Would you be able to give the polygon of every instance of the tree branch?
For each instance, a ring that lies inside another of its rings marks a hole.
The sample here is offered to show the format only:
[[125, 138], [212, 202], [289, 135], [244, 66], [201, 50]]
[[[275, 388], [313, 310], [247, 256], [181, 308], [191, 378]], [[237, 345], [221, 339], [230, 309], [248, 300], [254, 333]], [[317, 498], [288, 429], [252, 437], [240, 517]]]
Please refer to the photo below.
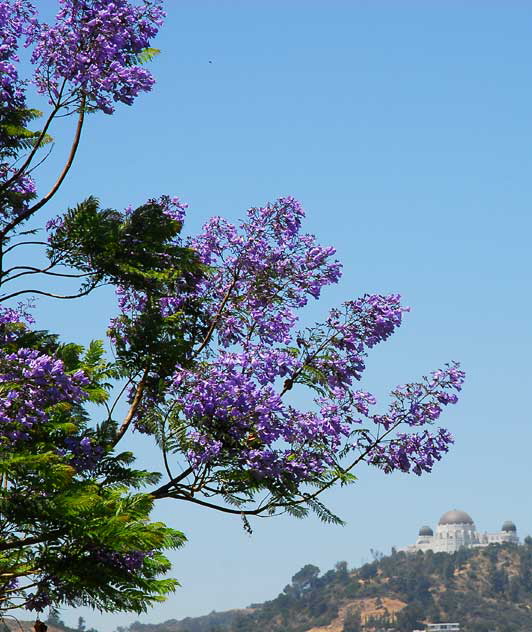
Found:
[[332, 340], [334, 338], [334, 334], [332, 334], [323, 342], [319, 346], [315, 351], [307, 355], [299, 368], [295, 370], [291, 377], [286, 379], [284, 383], [283, 388], [279, 396], [282, 397], [292, 388], [296, 381], [303, 372], [306, 367], [311, 366], [311, 362], [321, 353]]
[[149, 368], [146, 368], [143, 375], [136, 388], [135, 394], [129, 410], [121, 426], [118, 430], [113, 441], [113, 448], [120, 441], [128, 429], [141, 401], [145, 386], [147, 377], [149, 372]]
[[201, 352], [206, 347], [209, 342], [211, 338], [215, 328], [219, 320], [232, 291], [237, 283], [238, 278], [236, 275], [234, 279], [228, 288], [223, 298], [219, 308], [211, 323], [204, 339], [199, 348], [194, 352], [193, 357], [197, 357]]
[[[262, 502], [254, 509], [242, 510], [233, 509], [195, 498], [190, 495], [169, 492], [173, 486], [187, 475], [190, 474], [193, 468], [189, 468], [185, 472], [178, 477], [149, 494], [157, 499], [166, 498], [173, 498], [177, 500], [182, 500], [190, 502], [226, 513], [238, 515], [260, 515], [267, 511], [292, 507], [303, 504], [316, 498], [338, 481], [341, 477], [337, 476], [325, 483], [317, 490], [310, 494], [303, 494], [299, 499], [289, 502], [278, 502], [272, 501], [263, 505]], [[391, 427], [379, 438], [372, 442], [350, 465], [343, 469], [344, 474], [348, 472], [361, 462], [379, 443], [402, 423], [402, 419]]]
[[164, 496], [155, 496], [155, 498], [173, 498], [183, 500], [197, 504], [226, 513], [237, 515], [257, 515], [269, 507], [258, 508], [253, 510], [245, 510], [233, 509], [226, 507], [207, 502], [196, 498], [187, 496], [174, 496], [170, 494]]
[[26, 270], [9, 277], [3, 279], [3, 283], [6, 283], [23, 276], [37, 274], [43, 274], [47, 276], [66, 278], [82, 278], [94, 275], [98, 273], [94, 272], [76, 274], [52, 272], [48, 271], [56, 265], [55, 263], [46, 268], [40, 269], [36, 267], [28, 266], [15, 266], [5, 271], [3, 274], [6, 275], [15, 270]]
[[60, 108], [60, 105], [56, 105], [50, 114], [30, 153], [20, 168], [5, 182], [0, 187], [0, 191], [7, 191], [8, 187], [20, 177], [31, 163], [45, 136], [49, 127]]
[[60, 536], [63, 532], [58, 530], [43, 535], [25, 539], [21, 540], [15, 540], [7, 542], [0, 542], [0, 551], [3, 551], [20, 548], [34, 544], [38, 544], [42, 542], [49, 542], [50, 539], [56, 536]]
[[2, 296], [0, 299], [0, 303], [7, 300], [23, 294], [34, 294], [41, 295], [53, 298], [62, 299], [74, 299], [82, 297], [87, 295], [98, 286], [96, 284], [87, 289], [82, 292], [72, 295], [59, 295], [39, 290], [34, 289], [30, 290], [21, 290], [8, 295]]
[[22, 241], [24, 242], [19, 242], [10, 246], [3, 251], [4, 255], [19, 246], [26, 245], [40, 245], [49, 246], [48, 242], [40, 241]]
[[86, 97], [83, 96], [80, 104], [77, 128], [68, 158], [62, 171], [58, 178], [50, 190], [41, 200], [14, 219], [0, 232], [0, 239], [3, 239], [11, 230], [30, 217], [50, 200], [55, 194], [61, 185], [69, 171], [75, 157], [79, 143], [85, 115], [85, 109]]
[[169, 482], [150, 493], [153, 497], [158, 498], [162, 498], [167, 497], [166, 494], [182, 480], [191, 474], [195, 470], [191, 465], [186, 469], [181, 474], [169, 481]]

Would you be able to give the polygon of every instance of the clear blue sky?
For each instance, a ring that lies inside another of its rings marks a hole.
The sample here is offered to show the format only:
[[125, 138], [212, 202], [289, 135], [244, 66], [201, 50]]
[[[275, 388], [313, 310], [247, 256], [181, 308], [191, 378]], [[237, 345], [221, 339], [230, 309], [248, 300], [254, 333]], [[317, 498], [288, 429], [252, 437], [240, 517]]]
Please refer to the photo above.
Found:
[[[318, 319], [331, 305], [366, 292], [399, 292], [413, 309], [399, 333], [371, 355], [365, 385], [384, 399], [389, 389], [454, 359], [461, 360], [469, 376], [461, 403], [443, 418], [456, 437], [456, 446], [431, 475], [421, 478], [360, 470], [358, 485], [330, 492], [327, 502], [349, 522], [345, 528], [326, 526], [313, 519], [255, 520], [253, 537], [245, 534], [238, 520], [168, 501], [156, 514], [188, 535], [188, 545], [172, 557], [182, 588], [166, 603], [140, 619], [153, 622], [233, 608], [274, 597], [304, 563], [314, 563], [324, 571], [345, 558], [351, 567], [369, 559], [369, 548], [385, 551], [411, 543], [422, 523], [434, 526], [442, 512], [455, 507], [469, 511], [480, 530], [497, 531], [505, 519], [515, 520], [521, 537], [532, 531], [530, 492], [532, 304], [530, 283], [532, 216], [532, 4], [523, 2], [419, 1], [169, 0], [167, 22], [156, 44], [164, 51], [153, 65], [158, 85], [131, 108], [119, 107], [114, 117], [90, 116], [76, 166], [49, 211], [52, 215], [92, 193], [106, 206], [124, 207], [163, 193], [178, 195], [190, 204], [188, 231], [195, 232], [210, 215], [221, 214], [236, 220], [247, 208], [290, 193], [302, 201], [308, 213], [308, 230], [336, 247], [345, 267], [344, 280], [313, 307], [309, 318]], [[40, 323], [79, 341], [101, 336], [115, 300], [104, 292], [80, 305], [39, 303]], [[70, 624], [82, 613], [89, 624], [107, 632], [138, 618], [134, 615], [102, 616], [83, 611], [62, 613]], [[59, 143], [40, 176], [44, 188], [67, 148]], [[135, 442], [146, 465], [157, 467], [155, 451]], [[46, 11], [53, 11], [53, 0], [39, 0]], [[67, 129], [56, 130], [59, 142]]]

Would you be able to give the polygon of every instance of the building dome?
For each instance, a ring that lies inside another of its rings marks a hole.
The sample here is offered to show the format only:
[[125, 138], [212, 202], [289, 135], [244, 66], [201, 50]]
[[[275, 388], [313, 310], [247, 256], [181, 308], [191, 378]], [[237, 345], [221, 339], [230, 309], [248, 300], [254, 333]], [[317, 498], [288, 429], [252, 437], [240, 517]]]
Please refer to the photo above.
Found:
[[516, 525], [511, 521], [505, 521], [502, 526], [501, 530], [507, 532], [516, 532]]
[[434, 534], [432, 528], [429, 526], [422, 526], [419, 531], [419, 536], [433, 536]]
[[471, 524], [472, 525], [474, 524], [472, 519], [466, 512], [459, 510], [454, 509], [446, 512], [441, 517], [439, 521], [439, 525]]

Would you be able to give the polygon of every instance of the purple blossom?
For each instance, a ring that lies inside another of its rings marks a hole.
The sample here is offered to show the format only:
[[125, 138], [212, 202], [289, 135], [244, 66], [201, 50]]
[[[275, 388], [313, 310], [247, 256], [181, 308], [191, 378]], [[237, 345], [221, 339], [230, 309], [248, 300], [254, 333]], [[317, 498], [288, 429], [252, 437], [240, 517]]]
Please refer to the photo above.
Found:
[[180, 223], [183, 223], [186, 215], [187, 204], [182, 203], [178, 197], [163, 196], [159, 198], [148, 200], [148, 203], [156, 204], [160, 206], [163, 214], [171, 219]]
[[48, 422], [54, 406], [62, 402], [74, 403], [82, 401], [86, 396], [83, 388], [89, 381], [80, 370], [69, 376], [65, 371], [62, 361], [35, 350], [22, 348], [12, 353], [0, 352], [0, 383], [6, 390], [6, 395], [0, 399], [0, 445], [29, 439], [33, 428]]
[[16, 64], [19, 60], [17, 53], [19, 41], [22, 37], [30, 37], [36, 25], [35, 10], [32, 4], [25, 0], [1, 0], [0, 5], [0, 112], [4, 109], [16, 109], [25, 107], [25, 83], [19, 77]]
[[[392, 394], [394, 398], [386, 415], [374, 416], [374, 422], [387, 433], [403, 424], [412, 427], [431, 425], [441, 414], [442, 406], [457, 403], [457, 396], [451, 391], [460, 391], [466, 376], [457, 363], [451, 363], [441, 370], [432, 373], [430, 378], [425, 378], [423, 382], [398, 386]], [[420, 432], [399, 433], [394, 437], [375, 445], [365, 437], [358, 442], [358, 447], [366, 451], [367, 461], [389, 472], [398, 469], [406, 472], [411, 471], [419, 475], [424, 471], [429, 472], [454, 441], [452, 435], [445, 429], [439, 427], [435, 433], [424, 430]]]
[[[35, 197], [36, 191], [35, 183], [31, 176], [23, 174], [8, 186], [8, 195], [3, 194], [0, 198], [0, 221], [7, 222], [16, 217], [22, 214], [28, 209], [30, 201]], [[6, 163], [0, 163], [0, 186], [11, 178], [16, 173], [16, 169], [11, 167]]]
[[446, 429], [440, 428], [435, 433], [425, 430], [418, 433], [399, 433], [396, 438], [388, 443], [376, 446], [372, 451], [368, 462], [378, 466], [388, 473], [397, 470], [414, 473], [420, 475], [424, 472], [430, 472], [435, 462], [440, 460], [444, 454], [449, 450], [449, 446], [455, 441], [452, 436]]
[[[34, 35], [35, 48], [31, 60], [36, 65], [35, 80], [39, 92], [49, 95], [52, 104], [62, 103], [74, 96], [84, 94], [92, 106], [109, 114], [114, 111], [114, 102], [120, 102], [130, 105], [139, 93], [151, 90], [154, 80], [150, 72], [139, 65], [138, 56], [150, 46], [150, 42], [156, 35], [164, 17], [160, 0], [144, 0], [138, 7], [125, 0], [60, 0], [61, 8], [53, 26], [43, 25]], [[68, 83], [66, 91], [64, 85], [65, 79]]]
[[52, 232], [53, 233], [64, 226], [64, 217], [62, 216], [57, 216], [55, 217], [50, 219], [46, 222], [45, 227], [48, 232]]
[[65, 447], [59, 451], [64, 456], [69, 456], [69, 464], [73, 466], [78, 473], [84, 471], [89, 471], [95, 468], [106, 452], [103, 447], [87, 436], [83, 437], [66, 437], [63, 443]]
[[135, 572], [142, 568], [145, 559], [152, 554], [148, 551], [135, 550], [124, 552], [119, 552], [103, 549], [98, 549], [90, 552], [91, 558], [105, 565], [110, 565], [119, 570], [129, 573]]
[[[259, 480], [306, 482], [337, 466], [340, 453], [359, 453], [359, 458], [386, 470], [429, 471], [453, 439], [441, 429], [434, 434], [425, 429], [439, 418], [443, 405], [455, 402], [464, 377], [457, 365], [451, 365], [420, 382], [396, 388], [388, 412], [383, 415], [372, 411], [377, 399], [370, 393], [354, 387], [363, 375], [367, 354], [375, 345], [388, 339], [401, 324], [407, 308], [401, 305], [400, 295], [366, 295], [330, 311], [324, 323], [299, 332], [294, 331], [299, 311], [311, 297], [318, 298], [323, 288], [338, 281], [342, 269], [331, 248], [319, 246], [314, 237], [300, 232], [304, 211], [293, 198], [281, 198], [273, 204], [248, 210], [246, 221], [236, 226], [217, 216], [206, 223], [200, 235], [187, 241], [209, 270], [196, 284], [159, 299], [162, 318], [172, 318], [193, 297], [198, 300], [210, 325], [193, 344], [190, 367], [177, 366], [165, 396], [172, 404], [172, 415], [178, 418], [183, 438], [181, 449], [193, 467], [236, 468], [252, 473]], [[121, 314], [132, 322], [140, 318], [147, 306], [147, 296], [130, 288], [118, 288]], [[310, 410], [301, 410], [290, 404], [288, 392], [304, 386], [315, 392]], [[142, 418], [150, 406], [163, 403], [155, 393], [148, 393], [135, 421], [137, 429], [147, 430]], [[124, 336], [119, 317], [112, 335]], [[415, 429], [410, 432], [401, 432], [399, 427]]]
[[34, 306], [34, 302], [32, 300], [24, 302], [19, 302], [16, 308], [0, 306], [0, 326], [4, 330], [4, 325], [21, 325], [23, 320], [24, 321], [29, 324], [34, 324], [35, 321], [30, 311]]
[[254, 337], [265, 344], [287, 343], [291, 340], [290, 333], [297, 320], [296, 311], [306, 304], [309, 296], [318, 298], [323, 287], [337, 282], [341, 275], [341, 264], [333, 259], [334, 249], [320, 247], [313, 236], [299, 233], [304, 211], [295, 199], [288, 197], [279, 199], [274, 204], [248, 210], [247, 219], [238, 229], [219, 217], [212, 218], [204, 227], [204, 233], [189, 241], [191, 246], [197, 251], [204, 263], [212, 267], [214, 272], [202, 284], [198, 291], [215, 314], [223, 303], [223, 311], [219, 315], [216, 331], [219, 344], [225, 347], [242, 342], [249, 334], [249, 328], [253, 327]]
[[43, 612], [44, 609], [49, 606], [53, 603], [53, 596], [48, 592], [42, 589], [35, 593], [30, 593], [25, 603], [25, 608], [28, 610], [34, 610], [38, 612]]

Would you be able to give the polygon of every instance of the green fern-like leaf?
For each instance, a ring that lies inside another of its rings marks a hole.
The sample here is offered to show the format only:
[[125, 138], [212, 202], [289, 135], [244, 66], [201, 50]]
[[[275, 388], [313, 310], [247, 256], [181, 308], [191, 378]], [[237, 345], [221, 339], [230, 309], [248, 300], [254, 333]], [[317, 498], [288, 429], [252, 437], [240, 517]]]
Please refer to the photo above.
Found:
[[308, 499], [307, 504], [314, 513], [324, 522], [330, 524], [334, 524], [344, 526], [345, 522], [340, 518], [333, 513], [319, 501], [315, 499]]
[[138, 64], [145, 64], [150, 62], [157, 56], [161, 53], [160, 49], [150, 47], [143, 49], [139, 54], [135, 55], [135, 59]]

